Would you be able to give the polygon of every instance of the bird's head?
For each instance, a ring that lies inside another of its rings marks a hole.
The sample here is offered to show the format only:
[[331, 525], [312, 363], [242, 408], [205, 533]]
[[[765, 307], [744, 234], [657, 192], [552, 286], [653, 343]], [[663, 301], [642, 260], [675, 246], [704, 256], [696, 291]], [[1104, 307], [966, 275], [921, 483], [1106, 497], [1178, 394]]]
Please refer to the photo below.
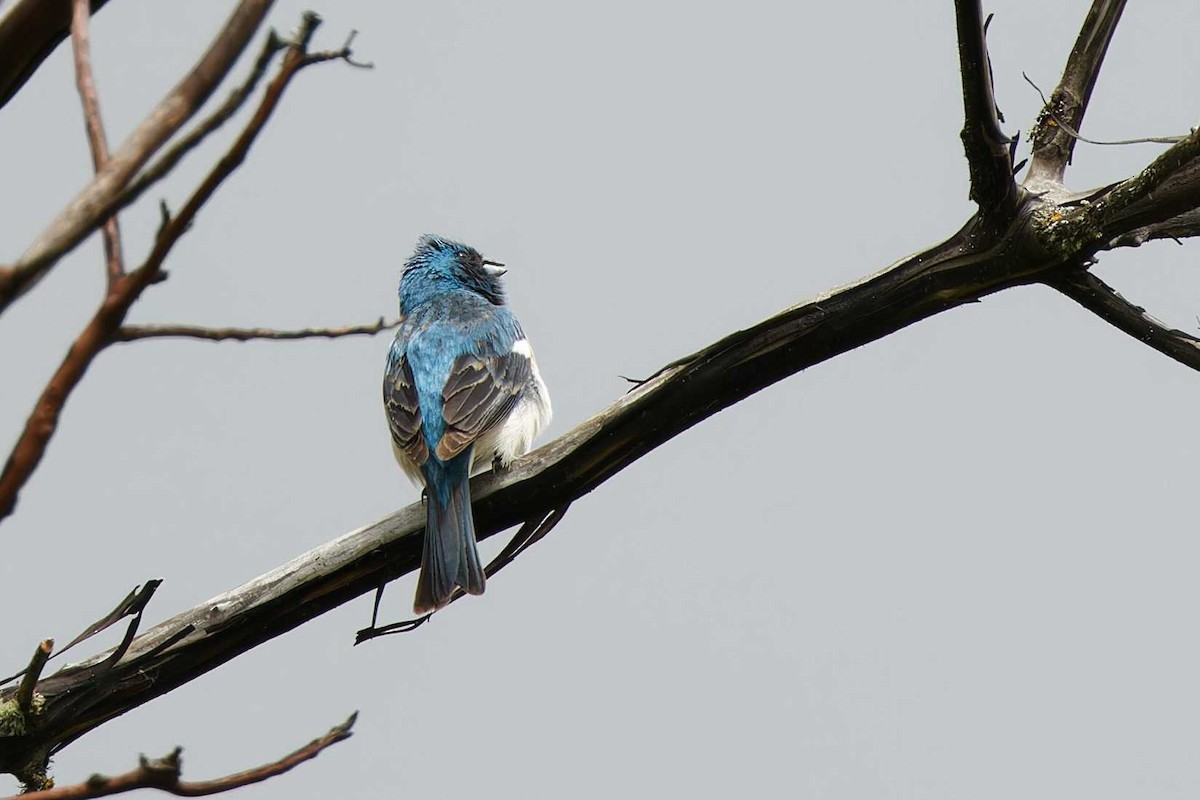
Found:
[[415, 251], [405, 264], [400, 285], [402, 307], [439, 293], [459, 289], [466, 289], [482, 296], [495, 305], [504, 305], [504, 291], [499, 278], [506, 272], [503, 264], [486, 260], [472, 247], [433, 235], [425, 235], [419, 240]]

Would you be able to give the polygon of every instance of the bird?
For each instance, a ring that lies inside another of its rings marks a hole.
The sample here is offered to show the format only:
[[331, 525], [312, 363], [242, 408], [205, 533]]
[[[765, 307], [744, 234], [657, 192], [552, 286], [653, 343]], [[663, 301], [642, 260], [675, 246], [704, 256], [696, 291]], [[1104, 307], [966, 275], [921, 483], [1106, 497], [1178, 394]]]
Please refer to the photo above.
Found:
[[457, 588], [474, 595], [485, 592], [485, 576], [478, 553], [471, 507], [469, 476], [490, 466], [501, 471], [530, 448], [535, 437], [552, 420], [551, 402], [531, 347], [518, 320], [507, 306], [501, 278], [507, 271], [504, 264], [484, 259], [477, 249], [439, 236], [423, 235], [403, 268], [398, 291], [402, 321], [388, 352], [383, 385], [383, 399], [395, 457], [408, 477], [425, 488], [426, 526], [413, 610], [421, 616], [446, 606]]

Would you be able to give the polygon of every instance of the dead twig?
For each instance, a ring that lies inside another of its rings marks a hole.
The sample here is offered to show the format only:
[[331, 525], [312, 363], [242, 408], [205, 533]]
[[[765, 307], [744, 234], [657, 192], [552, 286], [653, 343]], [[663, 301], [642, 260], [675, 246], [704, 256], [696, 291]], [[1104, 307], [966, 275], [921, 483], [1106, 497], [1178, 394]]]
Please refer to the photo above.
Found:
[[236, 328], [232, 327], [214, 328], [199, 326], [162, 324], [158, 325], [124, 325], [116, 332], [115, 341], [126, 342], [157, 338], [186, 338], [210, 341], [292, 340], [318, 338], [330, 339], [356, 335], [373, 335], [399, 326], [400, 319], [388, 321], [381, 316], [376, 323], [328, 328], [308, 328], [292, 330], [280, 330], [265, 328]]
[[155, 789], [180, 797], [197, 797], [218, 794], [263, 781], [289, 771], [300, 764], [312, 759], [331, 746], [352, 737], [352, 729], [357, 717], [356, 711], [344, 722], [332, 728], [324, 735], [276, 761], [217, 779], [193, 782], [181, 780], [181, 748], [177, 748], [161, 759], [148, 759], [142, 756], [136, 769], [117, 776], [93, 775], [83, 783], [26, 793], [6, 800], [80, 800], [103, 797], [143, 789]]

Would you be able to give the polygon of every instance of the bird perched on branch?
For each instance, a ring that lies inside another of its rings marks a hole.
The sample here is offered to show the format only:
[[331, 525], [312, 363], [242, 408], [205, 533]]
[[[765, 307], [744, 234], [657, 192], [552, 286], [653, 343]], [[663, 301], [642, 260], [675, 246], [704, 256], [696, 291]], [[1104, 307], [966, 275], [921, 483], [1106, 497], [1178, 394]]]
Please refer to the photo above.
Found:
[[500, 278], [506, 272], [504, 265], [484, 259], [473, 247], [426, 234], [405, 266], [399, 286], [400, 311], [404, 318], [389, 352], [383, 386], [383, 397], [395, 455], [408, 477], [425, 486], [427, 515], [422, 561], [413, 610], [422, 615], [447, 605], [457, 586], [472, 594], [483, 593], [485, 577], [478, 555], [472, 518], [469, 476], [490, 463], [501, 467], [528, 451], [536, 434], [551, 420], [551, 404], [530, 346], [519, 323], [506, 305]]

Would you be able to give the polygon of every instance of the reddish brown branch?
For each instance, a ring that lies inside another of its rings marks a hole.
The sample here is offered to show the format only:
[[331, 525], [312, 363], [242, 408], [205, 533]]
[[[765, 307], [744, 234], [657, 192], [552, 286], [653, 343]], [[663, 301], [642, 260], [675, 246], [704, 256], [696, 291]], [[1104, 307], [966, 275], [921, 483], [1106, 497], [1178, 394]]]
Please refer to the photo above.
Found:
[[[73, 6], [71, 29], [77, 88], [80, 95], [87, 134], [95, 172], [99, 173], [109, 160], [108, 144], [99, 107], [98, 95], [91, 66], [89, 30], [90, 9], [88, 0], [72, 0]], [[115, 213], [105, 220], [102, 230], [109, 287], [124, 273], [124, 263], [118, 219]]]
[[188, 75], [180, 81], [132, 133], [89, 184], [82, 190], [14, 264], [0, 269], [0, 313], [34, 286], [57, 262], [61, 256], [76, 246], [116, 210], [120, 196], [132, 178], [148, 160], [205, 102], [243, 51], [274, 0], [241, 0], [208, 50]]
[[176, 242], [191, 227], [196, 215], [217, 189], [243, 162], [251, 146], [271, 116], [290, 82], [301, 69], [312, 64], [344, 56], [348, 51], [308, 54], [306, 49], [321, 20], [309, 11], [304, 16], [298, 40], [291, 44], [278, 73], [268, 86], [255, 113], [231, 147], [207, 175], [176, 216], [165, 215], [151, 252], [142, 266], [116, 280], [98, 310], [71, 348], [39, 398], [0, 475], [0, 521], [13, 513], [20, 492], [38, 466], [54, 434], [65, 403], [97, 355], [113, 342], [131, 306], [148, 286], [162, 277], [161, 267]]
[[1061, 184], [1066, 167], [1070, 162], [1081, 125], [1108, 48], [1125, 6], [1125, 0], [1094, 0], [1067, 61], [1060, 83], [1045, 106], [1032, 132], [1032, 157], [1026, 182], [1048, 181]]
[[265, 328], [212, 328], [199, 326], [177, 325], [123, 325], [116, 334], [115, 341], [124, 342], [155, 338], [187, 338], [211, 341], [292, 340], [316, 338], [336, 338], [355, 335], [374, 335], [399, 325], [400, 320], [387, 321], [381, 316], [376, 323], [332, 328], [308, 328], [293, 330], [280, 330]]
[[161, 759], [151, 760], [141, 757], [138, 768], [117, 776], [94, 775], [82, 783], [23, 794], [6, 800], [82, 800], [107, 796], [142, 789], [156, 789], [176, 796], [193, 797], [213, 795], [263, 781], [289, 771], [303, 762], [313, 759], [327, 748], [352, 736], [352, 729], [357, 717], [357, 711], [344, 722], [330, 729], [326, 734], [276, 761], [251, 769], [213, 780], [193, 782], [181, 780], [181, 747]]

